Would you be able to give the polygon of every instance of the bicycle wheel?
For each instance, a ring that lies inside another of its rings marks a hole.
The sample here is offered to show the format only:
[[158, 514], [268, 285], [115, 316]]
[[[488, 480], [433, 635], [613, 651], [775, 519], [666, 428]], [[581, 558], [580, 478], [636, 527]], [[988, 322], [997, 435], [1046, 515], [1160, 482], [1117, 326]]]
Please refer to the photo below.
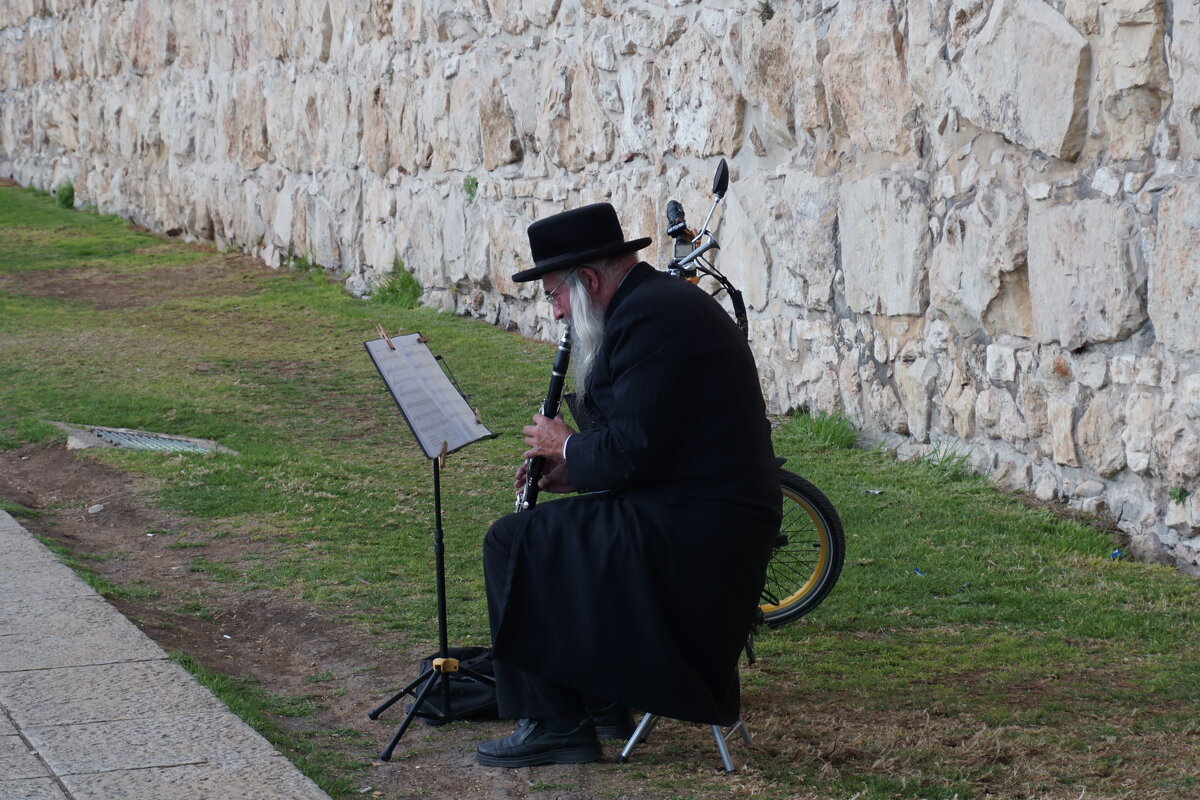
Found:
[[760, 606], [765, 624], [776, 627], [805, 615], [821, 603], [833, 588], [841, 572], [845, 554], [844, 535], [840, 519], [829, 500], [813, 485], [799, 476], [781, 469], [780, 476], [783, 498], [783, 513], [780, 530], [768, 568], [767, 580], [761, 598]]

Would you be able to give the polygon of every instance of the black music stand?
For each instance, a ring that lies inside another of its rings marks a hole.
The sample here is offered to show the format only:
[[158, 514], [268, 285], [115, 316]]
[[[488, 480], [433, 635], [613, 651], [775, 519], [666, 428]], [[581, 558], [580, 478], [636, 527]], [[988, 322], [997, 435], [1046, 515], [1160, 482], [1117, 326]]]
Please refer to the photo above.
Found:
[[441, 710], [431, 704], [422, 716], [444, 723], [453, 720], [450, 692], [451, 674], [458, 673], [478, 682], [494, 685], [494, 679], [470, 670], [449, 656], [447, 625], [443, 534], [440, 489], [440, 470], [447, 455], [481, 439], [494, 437], [440, 367], [425, 345], [426, 339], [417, 333], [390, 338], [380, 329], [381, 338], [363, 343], [427, 458], [431, 459], [435, 513], [434, 544], [438, 615], [439, 655], [420, 676], [367, 714], [374, 721], [388, 708], [406, 695], [413, 695], [414, 702], [386, 748], [380, 754], [380, 759], [387, 762], [414, 718], [422, 709], [436, 684], [441, 688]]

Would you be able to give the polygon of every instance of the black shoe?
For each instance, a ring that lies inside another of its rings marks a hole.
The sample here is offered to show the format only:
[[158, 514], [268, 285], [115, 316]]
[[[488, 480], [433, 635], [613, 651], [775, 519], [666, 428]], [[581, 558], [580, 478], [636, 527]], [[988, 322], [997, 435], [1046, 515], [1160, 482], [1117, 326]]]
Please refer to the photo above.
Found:
[[570, 764], [587, 763], [601, 759], [603, 754], [593, 723], [590, 719], [584, 719], [573, 729], [564, 733], [554, 733], [538, 720], [521, 720], [514, 732], [505, 737], [481, 743], [477, 748], [476, 761], [482, 765], [513, 768], [552, 764]]
[[627, 706], [619, 704], [612, 704], [599, 708], [589, 708], [588, 713], [594, 723], [598, 737], [602, 739], [615, 739], [626, 740], [634, 733], [635, 725], [631, 709]]

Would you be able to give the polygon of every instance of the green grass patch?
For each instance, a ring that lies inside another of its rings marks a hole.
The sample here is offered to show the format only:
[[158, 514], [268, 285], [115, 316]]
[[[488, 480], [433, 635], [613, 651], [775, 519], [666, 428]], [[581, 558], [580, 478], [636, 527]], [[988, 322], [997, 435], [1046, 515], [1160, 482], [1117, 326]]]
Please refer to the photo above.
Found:
[[[349, 297], [319, 269], [267, 271], [133, 231], [116, 219], [59, 210], [49, 196], [0, 188], [0, 448], [60, 438], [45, 418], [215, 439], [240, 455], [171, 454], [106, 450], [90, 454], [138, 477], [164, 506], [194, 519], [204, 538], [162, 530], [173, 548], [194, 548], [188, 567], [237, 588], [257, 587], [318, 606], [377, 632], [399, 632], [414, 646], [431, 652], [436, 638], [431, 471], [362, 347], [376, 331], [423, 333], [497, 436], [452, 455], [442, 473], [450, 626], [456, 645], [487, 642], [487, 622], [479, 547], [489, 523], [512, 509], [511, 477], [523, 448], [520, 431], [544, 394], [553, 348], [477, 322], [395, 302], [362, 302]], [[848, 554], [840, 582], [822, 606], [801, 621], [758, 636], [759, 664], [743, 674], [746, 711], [761, 747], [741, 754], [758, 797], [945, 797], [1114, 796], [1129, 793], [1187, 796], [1194, 789], [1180, 753], [1194, 738], [1200, 683], [1193, 656], [1200, 644], [1200, 584], [1170, 569], [1110, 558], [1114, 543], [1094, 526], [1030, 507], [971, 473], [965, 460], [948, 448], [903, 465], [881, 452], [856, 448], [857, 433], [843, 417], [795, 415], [775, 431], [776, 452], [829, 496], [845, 525]], [[664, 796], [727, 797], [729, 788], [694, 770], [716, 757], [703, 729], [694, 734], [653, 736], [627, 780], [659, 788]], [[296, 733], [280, 747], [331, 782], [358, 769], [352, 758], [320, 763], [326, 733]], [[253, 687], [242, 687], [239, 713], [271, 719], [284, 711]], [[215, 614], [199, 597], [177, 609], [198, 616]], [[212, 267], [213, 279], [193, 286], [197, 269]], [[135, 291], [149, 281], [165, 289], [152, 297]], [[221, 540], [219, 558], [202, 546]]]
[[20, 504], [0, 499], [0, 509], [19, 519], [36, 519], [44, 514], [41, 510], [28, 508]]
[[55, 201], [57, 206], [64, 209], [74, 210], [75, 194], [73, 183], [67, 182], [63, 182], [57, 189], [55, 193]]
[[412, 309], [418, 306], [422, 292], [422, 287], [416, 279], [404, 266], [402, 261], [397, 259], [394, 266], [392, 275], [378, 288], [370, 295], [371, 301], [404, 309]]

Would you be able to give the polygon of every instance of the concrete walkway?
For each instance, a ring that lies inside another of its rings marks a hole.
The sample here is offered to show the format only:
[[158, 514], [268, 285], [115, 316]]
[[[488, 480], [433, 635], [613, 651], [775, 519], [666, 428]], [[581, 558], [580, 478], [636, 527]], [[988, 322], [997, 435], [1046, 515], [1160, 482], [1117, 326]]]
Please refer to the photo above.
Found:
[[92, 590], [8, 514], [0, 510], [0, 800], [328, 800], [328, 796], [174, 662], [154, 643]]

